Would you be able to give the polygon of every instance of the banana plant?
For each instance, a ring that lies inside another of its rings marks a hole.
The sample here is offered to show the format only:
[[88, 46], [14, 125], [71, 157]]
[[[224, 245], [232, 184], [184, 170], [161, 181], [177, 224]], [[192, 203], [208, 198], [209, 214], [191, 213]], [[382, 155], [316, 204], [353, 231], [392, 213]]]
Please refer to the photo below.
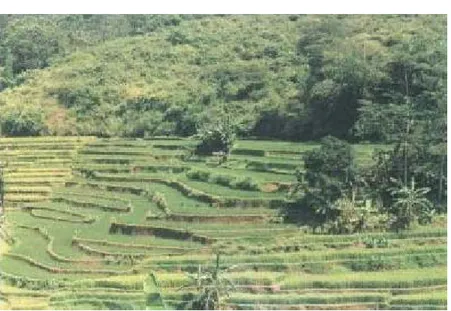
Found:
[[426, 195], [431, 189], [426, 187], [420, 188], [416, 188], [414, 179], [412, 178], [410, 187], [405, 184], [398, 188], [391, 189], [391, 194], [394, 198], [393, 211], [396, 217], [394, 225], [397, 230], [409, 228], [412, 222], [417, 219], [422, 215], [430, 215], [433, 210], [433, 205], [426, 197]]
[[194, 297], [185, 307], [185, 309], [196, 310], [217, 310], [223, 308], [223, 299], [229, 297], [231, 292], [236, 289], [234, 283], [229, 279], [227, 277], [225, 273], [235, 268], [237, 266], [232, 266], [228, 268], [220, 268], [220, 256], [218, 252], [216, 256], [216, 264], [213, 271], [208, 271], [200, 265], [196, 274], [190, 274], [189, 277], [191, 280], [190, 285], [184, 286], [179, 289], [181, 289], [192, 286], [192, 284], [196, 284], [197, 293]]

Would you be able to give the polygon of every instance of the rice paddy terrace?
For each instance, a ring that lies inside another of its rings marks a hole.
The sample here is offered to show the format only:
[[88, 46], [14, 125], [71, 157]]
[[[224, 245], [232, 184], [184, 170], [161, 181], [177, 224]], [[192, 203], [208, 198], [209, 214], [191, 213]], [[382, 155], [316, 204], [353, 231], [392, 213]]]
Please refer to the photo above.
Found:
[[[235, 266], [227, 275], [237, 287], [225, 301], [228, 309], [447, 309], [447, 270], [446, 221], [437, 221], [432, 225], [420, 227], [404, 232], [367, 233], [359, 235], [318, 235], [283, 220], [283, 206], [288, 203], [287, 192], [295, 179], [295, 170], [300, 166], [302, 153], [316, 145], [279, 142], [238, 141], [228, 161], [220, 165], [217, 157], [195, 157], [190, 155], [196, 141], [173, 139], [135, 140], [61, 137], [0, 139], [0, 160], [3, 164], [6, 192], [4, 217], [1, 230], [1, 271], [0, 304], [3, 309], [131, 309], [160, 308], [183, 309], [196, 290], [186, 272], [196, 272], [200, 264], [213, 266], [216, 250], [222, 250], [221, 266]], [[354, 148], [361, 164], [370, 163], [373, 146], [361, 145]], [[159, 287], [144, 282], [152, 271]], [[157, 299], [150, 301], [144, 291], [154, 288]]]

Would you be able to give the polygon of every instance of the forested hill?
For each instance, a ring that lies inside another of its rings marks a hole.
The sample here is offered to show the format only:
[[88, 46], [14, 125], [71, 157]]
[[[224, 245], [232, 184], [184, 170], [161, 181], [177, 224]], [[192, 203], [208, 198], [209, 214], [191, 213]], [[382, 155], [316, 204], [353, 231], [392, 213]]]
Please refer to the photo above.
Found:
[[1, 135], [65, 135], [72, 134], [109, 136], [194, 135], [199, 126], [226, 115], [235, 122], [239, 135], [296, 140], [313, 140], [329, 134], [355, 141], [388, 141], [404, 128], [405, 120], [414, 119], [425, 125], [427, 120], [446, 120], [446, 61], [447, 51], [445, 15], [394, 16], [382, 15], [286, 15], [148, 16], [50, 15], [46, 16], [0, 16], [0, 115]]

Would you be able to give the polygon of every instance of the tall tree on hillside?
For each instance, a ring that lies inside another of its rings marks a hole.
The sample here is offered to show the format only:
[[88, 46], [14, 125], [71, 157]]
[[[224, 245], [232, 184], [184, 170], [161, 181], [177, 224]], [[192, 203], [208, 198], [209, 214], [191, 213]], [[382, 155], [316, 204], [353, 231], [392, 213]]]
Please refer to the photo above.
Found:
[[300, 101], [307, 105], [308, 119], [303, 127], [305, 138], [316, 139], [328, 134], [341, 138], [349, 138], [351, 129], [357, 118], [361, 100], [371, 98], [370, 94], [379, 81], [383, 77], [380, 46], [369, 39], [358, 37], [352, 37], [357, 26], [350, 19], [337, 17], [330, 18], [320, 18], [318, 22], [304, 29], [298, 42], [298, 53], [306, 57], [309, 69], [308, 77], [306, 83], [302, 85], [300, 92]]
[[379, 108], [369, 104], [362, 109], [358, 124], [363, 133], [362, 137], [369, 137], [368, 129], [378, 129], [370, 135], [377, 133], [386, 141], [394, 144], [393, 150], [379, 153], [375, 170], [374, 179], [371, 183], [374, 189], [378, 189], [386, 207], [390, 206], [394, 203], [388, 189], [393, 185], [392, 180], [407, 186], [410, 179], [414, 177], [419, 187], [427, 187], [431, 190], [426, 194], [429, 199], [441, 204], [446, 180], [446, 173], [444, 169], [446, 162], [446, 87], [446, 70], [442, 69], [446, 66], [446, 42], [438, 35], [429, 37], [417, 34], [417, 35], [398, 42], [392, 49], [391, 61], [387, 65], [387, 71], [390, 78], [383, 87], [387, 93], [379, 98], [386, 100], [385, 104], [381, 103]]
[[326, 137], [321, 142], [321, 147], [305, 153], [304, 158], [304, 163], [305, 173], [298, 176], [298, 182], [294, 193], [298, 199], [297, 207], [304, 209], [310, 214], [313, 212], [314, 223], [323, 227], [337, 220], [341, 214], [343, 205], [338, 204], [338, 200], [349, 196], [353, 191], [356, 184], [356, 171], [354, 165], [353, 153], [349, 144], [334, 137]]

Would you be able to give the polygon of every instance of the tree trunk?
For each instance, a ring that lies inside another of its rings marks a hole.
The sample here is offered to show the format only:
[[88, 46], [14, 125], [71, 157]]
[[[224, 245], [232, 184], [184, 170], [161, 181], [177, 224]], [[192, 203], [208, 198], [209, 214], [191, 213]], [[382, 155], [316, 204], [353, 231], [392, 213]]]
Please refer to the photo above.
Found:
[[404, 70], [405, 86], [406, 97], [406, 101], [408, 106], [408, 111], [407, 122], [406, 133], [404, 141], [404, 185], [407, 186], [408, 182], [407, 161], [407, 156], [408, 152], [407, 150], [408, 138], [410, 130], [410, 122], [411, 122], [410, 118], [411, 118], [410, 113], [410, 109], [409, 88], [409, 83], [407, 74], [407, 70]]
[[404, 185], [406, 185], [407, 187], [408, 181], [408, 170], [407, 166], [408, 160], [407, 141], [407, 137], [404, 142], [404, 151], [403, 149], [404, 157], [404, 176], [403, 181], [404, 179]]
[[4, 184], [3, 173], [3, 169], [0, 162], [0, 215], [1, 217], [4, 213]]
[[443, 189], [443, 181], [444, 165], [446, 158], [446, 154], [445, 154], [443, 155], [442, 155], [440, 163], [439, 183], [438, 201], [438, 205], [440, 206], [441, 205]]

